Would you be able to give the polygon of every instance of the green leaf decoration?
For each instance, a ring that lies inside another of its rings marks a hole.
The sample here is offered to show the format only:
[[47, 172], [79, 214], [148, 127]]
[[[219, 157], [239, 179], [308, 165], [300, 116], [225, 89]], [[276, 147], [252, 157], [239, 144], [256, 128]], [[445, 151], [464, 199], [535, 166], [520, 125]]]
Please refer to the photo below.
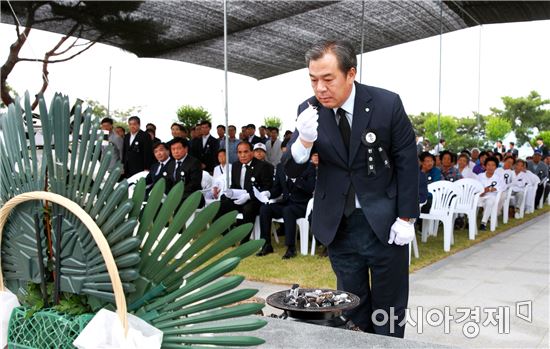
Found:
[[[89, 108], [83, 111], [80, 102], [71, 107], [67, 96], [55, 94], [48, 108], [43, 96], [39, 100], [40, 127], [34, 126], [29, 94], [25, 93], [22, 109], [19, 98], [8, 107], [8, 113], [0, 121], [0, 206], [21, 193], [44, 190], [59, 194], [79, 204], [101, 229], [109, 244], [122, 280], [129, 311], [165, 332], [162, 348], [177, 348], [229, 346], [253, 346], [262, 344], [264, 340], [250, 336], [229, 336], [231, 332], [253, 331], [267, 325], [266, 320], [248, 316], [258, 313], [264, 304], [251, 303], [233, 304], [245, 301], [258, 293], [255, 289], [236, 289], [245, 279], [241, 276], [225, 276], [237, 267], [241, 260], [257, 252], [263, 244], [263, 240], [253, 240], [235, 247], [252, 229], [251, 223], [232, 228], [238, 212], [230, 212], [214, 221], [219, 208], [219, 201], [198, 210], [202, 194], [198, 190], [182, 203], [183, 183], [179, 183], [165, 195], [165, 180], [157, 181], [146, 199], [146, 185], [144, 179], [136, 182], [132, 197], [128, 196], [128, 183], [120, 178], [123, 170], [120, 164], [110, 171], [109, 167], [114, 149], [110, 145], [102, 149], [103, 134], [98, 121]], [[90, 309], [113, 308], [114, 295], [103, 257], [87, 229], [77, 217], [60, 205], [38, 201], [30, 201], [19, 205], [12, 211], [4, 228], [1, 255], [2, 269], [8, 289], [25, 294], [22, 302], [36, 313], [44, 306], [39, 284], [41, 280], [38, 257], [39, 248], [47, 271], [47, 292], [51, 303], [53, 258], [56, 253], [55, 226], [61, 224], [61, 302], [53, 309], [66, 314], [79, 314]], [[39, 215], [40, 243], [36, 241], [34, 217]]]

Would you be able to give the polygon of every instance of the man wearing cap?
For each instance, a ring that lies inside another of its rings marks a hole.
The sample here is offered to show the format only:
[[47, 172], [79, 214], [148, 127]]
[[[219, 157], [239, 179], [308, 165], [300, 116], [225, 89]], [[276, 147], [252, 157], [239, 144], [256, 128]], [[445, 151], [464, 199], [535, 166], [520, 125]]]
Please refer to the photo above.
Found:
[[415, 134], [398, 95], [390, 91], [355, 83], [357, 59], [353, 44], [339, 40], [318, 42], [305, 53], [312, 87], [315, 95], [299, 105], [296, 128], [283, 159], [288, 177], [297, 177], [307, 168], [313, 146], [319, 157], [312, 217], [312, 230], [318, 240], [327, 247], [332, 267], [336, 274], [338, 288], [358, 295], [361, 300], [360, 305], [345, 314], [350, 320], [349, 327], [376, 334], [404, 337], [404, 322], [408, 299], [408, 244], [414, 237], [414, 222], [419, 213], [418, 190], [418, 163], [416, 153]]
[[265, 144], [261, 143], [256, 143], [253, 148], [255, 158], [262, 161], [266, 161], [266, 148]]

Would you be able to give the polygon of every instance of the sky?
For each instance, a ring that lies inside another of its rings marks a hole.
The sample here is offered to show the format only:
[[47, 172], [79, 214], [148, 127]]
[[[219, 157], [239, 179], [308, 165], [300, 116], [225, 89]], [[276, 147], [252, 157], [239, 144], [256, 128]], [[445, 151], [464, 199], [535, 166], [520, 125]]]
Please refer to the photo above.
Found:
[[[55, 91], [68, 94], [71, 99], [94, 99], [107, 106], [108, 100], [109, 69], [111, 68], [111, 85], [110, 106], [111, 110], [140, 106], [142, 123], [154, 122], [157, 126], [157, 137], [167, 141], [170, 137], [169, 125], [175, 121], [178, 107], [185, 104], [204, 107], [212, 114], [214, 126], [225, 123], [224, 102], [224, 72], [220, 70], [171, 60], [141, 58], [117, 48], [98, 44], [71, 61], [49, 65], [49, 86], [45, 96], [48, 101]], [[482, 114], [488, 114], [491, 107], [502, 107], [501, 96], [525, 97], [531, 90], [536, 90], [545, 98], [550, 98], [550, 45], [545, 44], [550, 32], [550, 20], [507, 24], [486, 25], [444, 34], [442, 38], [441, 114], [461, 117], [470, 116], [479, 109]], [[362, 83], [391, 90], [401, 95], [407, 113], [438, 112], [439, 98], [439, 36], [432, 37], [363, 54], [363, 62]], [[259, 126], [267, 116], [279, 116], [283, 121], [282, 129], [293, 129], [298, 104], [312, 95], [307, 69], [302, 69], [275, 77], [259, 80], [229, 72], [228, 85], [229, 102], [228, 107], [229, 123], [239, 127], [251, 122]], [[33, 96], [41, 87], [41, 63], [20, 62], [8, 77], [8, 83], [22, 96], [27, 89]], [[40, 57], [59, 40], [60, 35], [32, 29], [20, 57]], [[14, 25], [0, 24], [0, 62], [5, 62], [11, 44], [15, 39]]]

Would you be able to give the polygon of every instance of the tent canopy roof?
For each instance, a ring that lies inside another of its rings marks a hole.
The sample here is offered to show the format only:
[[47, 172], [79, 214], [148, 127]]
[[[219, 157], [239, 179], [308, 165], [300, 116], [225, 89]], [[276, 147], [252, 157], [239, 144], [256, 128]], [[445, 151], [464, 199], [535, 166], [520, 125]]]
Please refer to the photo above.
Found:
[[[305, 67], [304, 52], [315, 41], [326, 38], [347, 39], [355, 45], [359, 54], [361, 46], [361, 24], [363, 3], [359, 1], [238, 1], [228, 0], [228, 37], [229, 71], [261, 79], [300, 69]], [[139, 57], [165, 58], [223, 69], [223, 1], [145, 1], [129, 15], [130, 21], [124, 26], [125, 34], [102, 37], [99, 42], [122, 48], [134, 53]], [[441, 4], [437, 1], [364, 1], [364, 52], [371, 51], [440, 34], [440, 24], [444, 33], [482, 24], [550, 19], [550, 1], [445, 1]], [[74, 24], [74, 19], [60, 19], [33, 24], [34, 28], [65, 34]], [[52, 7], [46, 4], [36, 12], [36, 21], [52, 17]], [[15, 23], [5, 0], [2, 4], [2, 22]], [[99, 31], [89, 27], [81, 32], [81, 37], [96, 40]], [[97, 15], [82, 6], [83, 15], [92, 16]], [[25, 17], [21, 10], [17, 15], [24, 26]], [[131, 21], [146, 21], [148, 25], [133, 25]], [[93, 2], [97, 6], [109, 6], [109, 2]]]

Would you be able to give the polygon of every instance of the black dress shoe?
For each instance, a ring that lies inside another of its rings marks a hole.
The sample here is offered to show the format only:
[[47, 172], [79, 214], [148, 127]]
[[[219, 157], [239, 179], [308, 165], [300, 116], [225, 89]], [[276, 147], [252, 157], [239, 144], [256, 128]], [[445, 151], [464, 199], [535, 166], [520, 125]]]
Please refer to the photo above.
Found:
[[287, 251], [285, 253], [282, 258], [283, 259], [288, 259], [296, 257], [296, 251], [295, 247], [288, 247]]
[[480, 231], [484, 231], [488, 230], [486, 228], [486, 224], [481, 223], [479, 229]]
[[267, 245], [267, 244], [262, 247], [262, 249], [255, 255], [258, 256], [265, 256], [269, 254], [274, 252], [272, 245]]

